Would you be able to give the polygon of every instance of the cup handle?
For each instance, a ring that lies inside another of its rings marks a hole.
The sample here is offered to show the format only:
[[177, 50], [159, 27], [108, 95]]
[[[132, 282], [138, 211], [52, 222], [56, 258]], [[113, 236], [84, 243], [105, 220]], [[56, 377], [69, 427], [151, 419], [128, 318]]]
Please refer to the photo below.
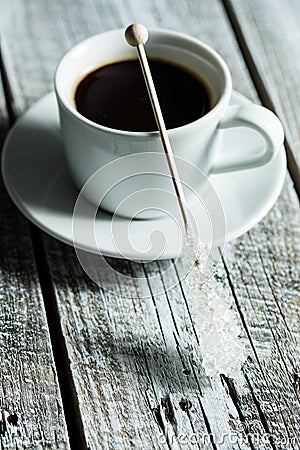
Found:
[[259, 105], [229, 105], [224, 115], [218, 125], [217, 134], [222, 134], [225, 129], [244, 126], [254, 130], [263, 137], [265, 144], [263, 151], [257, 155], [247, 155], [241, 151], [238, 155], [234, 155], [234, 159], [226, 157], [221, 153], [211, 169], [211, 173], [220, 173], [241, 170], [258, 167], [267, 163], [275, 156], [283, 144], [284, 138], [284, 133], [281, 123], [275, 114], [269, 110]]

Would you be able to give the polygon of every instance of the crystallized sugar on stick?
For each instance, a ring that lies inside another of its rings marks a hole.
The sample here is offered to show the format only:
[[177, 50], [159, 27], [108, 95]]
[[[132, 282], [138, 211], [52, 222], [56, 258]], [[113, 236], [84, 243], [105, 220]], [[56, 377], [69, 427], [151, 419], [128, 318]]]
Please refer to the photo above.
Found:
[[233, 302], [228, 291], [217, 281], [207, 265], [208, 255], [208, 250], [201, 241], [196, 249], [195, 241], [185, 246], [183, 257], [186, 261], [194, 257], [197, 252], [196, 260], [194, 260], [192, 268], [185, 280], [193, 300], [193, 310], [195, 327], [200, 336], [200, 347], [203, 360], [202, 363], [208, 377], [218, 374], [223, 374], [228, 377], [233, 378], [238, 375], [245, 360], [245, 354], [244, 347], [239, 337], [241, 330], [237, 323], [237, 318], [232, 307]]
[[[190, 226], [192, 222], [186, 203], [183, 188], [178, 173], [171, 145], [166, 128], [148, 63], [144, 45], [148, 39], [148, 30], [141, 24], [132, 24], [125, 30], [125, 37], [128, 43], [136, 48], [159, 132], [179, 206], [185, 229], [185, 244], [182, 254], [182, 261], [184, 268], [192, 268], [186, 281], [194, 299], [195, 325], [200, 333], [200, 343], [203, 360], [203, 365], [208, 376], [221, 373], [230, 377], [235, 376], [239, 371], [244, 358], [244, 351], [238, 338], [240, 331], [233, 312], [229, 296], [221, 285], [210, 275], [212, 266], [205, 247], [194, 235]], [[200, 249], [200, 257], [196, 256]]]

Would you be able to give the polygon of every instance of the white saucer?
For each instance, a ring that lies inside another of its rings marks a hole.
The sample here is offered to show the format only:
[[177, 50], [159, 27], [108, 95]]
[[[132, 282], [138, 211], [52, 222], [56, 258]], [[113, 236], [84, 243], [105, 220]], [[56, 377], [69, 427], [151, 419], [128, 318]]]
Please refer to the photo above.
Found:
[[[64, 156], [60, 133], [58, 113], [54, 93], [50, 93], [36, 103], [19, 119], [10, 132], [4, 145], [2, 157], [2, 170], [4, 182], [13, 201], [26, 217], [43, 230], [52, 236], [68, 244], [73, 245], [72, 221], [73, 210], [78, 194], [69, 177]], [[209, 179], [218, 195], [225, 214], [225, 240], [229, 241], [241, 235], [255, 225], [266, 215], [277, 199], [283, 186], [286, 169], [286, 158], [284, 148], [278, 154], [269, 164], [258, 168], [224, 174], [212, 175]], [[80, 249], [96, 253], [100, 250], [103, 255], [141, 260], [146, 259], [143, 252], [149, 245], [149, 237], [153, 231], [162, 231], [166, 237], [165, 248], [159, 258], [165, 259], [177, 256], [179, 249], [178, 233], [169, 218], [146, 220], [136, 220], [130, 223], [127, 219], [119, 219], [114, 225], [114, 232], [118, 232], [118, 226], [122, 227], [120, 233], [124, 233], [124, 223], [130, 232], [131, 249], [124, 252], [116, 248], [111, 226], [112, 218], [110, 214], [100, 211], [97, 215], [95, 226], [95, 237], [83, 231], [90, 228], [90, 217], [81, 217], [82, 233], [76, 233], [75, 245]], [[225, 134], [224, 151], [238, 149], [241, 141], [245, 147], [247, 137], [244, 129], [236, 129]], [[206, 219], [204, 208], [200, 209], [196, 214], [201, 240], [210, 240], [210, 221]], [[249, 101], [239, 93], [233, 93], [232, 103], [241, 104]], [[89, 222], [85, 229], [85, 220]]]

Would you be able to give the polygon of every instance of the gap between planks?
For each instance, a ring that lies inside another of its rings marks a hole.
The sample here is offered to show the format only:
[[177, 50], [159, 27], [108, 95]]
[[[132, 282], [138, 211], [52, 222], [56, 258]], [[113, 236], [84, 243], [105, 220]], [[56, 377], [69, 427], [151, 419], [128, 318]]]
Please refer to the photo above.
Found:
[[2, 53], [1, 40], [0, 43], [0, 81], [2, 84], [6, 107], [8, 115], [9, 125], [11, 127], [16, 119], [16, 116], [13, 105], [13, 97], [12, 93], [8, 79], [7, 73], [6, 71]]
[[[273, 102], [258, 71], [250, 50], [245, 39], [240, 25], [234, 9], [230, 0], [221, 0], [236, 39], [253, 83], [257, 92], [259, 98], [263, 106], [267, 107], [276, 114], [276, 110]], [[300, 180], [298, 167], [289, 142], [285, 139], [284, 145], [286, 150], [287, 158], [287, 167], [294, 185], [295, 191], [300, 199]]]
[[70, 445], [71, 449], [87, 450], [88, 449], [84, 433], [80, 412], [78, 399], [75, 387], [64, 337], [61, 326], [56, 298], [52, 284], [49, 268], [40, 231], [35, 225], [30, 224], [30, 229], [33, 249], [37, 265], [38, 275], [41, 287], [46, 313], [52, 348], [64, 409], [65, 418], [69, 436]]
[[[57, 303], [52, 285], [50, 273], [41, 236], [42, 233], [36, 226], [29, 222], [29, 226], [33, 250], [37, 268], [39, 280], [45, 308], [49, 332], [56, 371], [63, 404], [65, 420], [67, 425], [70, 448], [84, 450], [88, 449], [84, 434], [80, 412], [78, 399], [73, 380], [65, 342], [60, 323]], [[0, 47], [0, 81], [2, 83], [10, 128], [17, 119], [18, 115], [14, 107], [14, 99], [5, 67], [5, 64]]]

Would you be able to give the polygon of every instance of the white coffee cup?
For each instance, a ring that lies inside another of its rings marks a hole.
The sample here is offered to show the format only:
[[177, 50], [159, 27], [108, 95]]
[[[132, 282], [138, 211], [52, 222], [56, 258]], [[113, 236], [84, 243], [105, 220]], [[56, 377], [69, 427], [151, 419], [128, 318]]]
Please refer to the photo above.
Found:
[[[161, 168], [161, 158], [156, 161], [148, 157], [143, 167], [141, 155], [150, 152], [162, 154], [163, 150], [158, 132], [139, 132], [118, 130], [97, 124], [84, 117], [76, 109], [74, 99], [75, 89], [81, 79], [91, 71], [106, 64], [137, 57], [135, 48], [129, 47], [124, 38], [124, 30], [120, 29], [99, 34], [83, 41], [70, 50], [59, 63], [55, 77], [55, 90], [58, 101], [62, 135], [67, 159], [73, 181], [80, 191], [85, 184], [84, 194], [90, 201], [113, 213], [117, 213], [131, 218], [139, 214], [139, 218], [154, 217], [168, 208], [168, 196], [164, 197], [161, 193], [172, 191], [173, 187], [168, 175], [167, 167]], [[154, 29], [149, 31], [149, 39], [146, 45], [147, 57], [161, 58], [187, 68], [201, 78], [208, 85], [213, 105], [208, 113], [194, 122], [168, 131], [173, 151], [175, 155], [198, 167], [204, 175], [219, 172], [224, 172], [254, 168], [268, 163], [282, 147], [284, 135], [280, 121], [271, 111], [258, 105], [248, 104], [242, 105], [229, 105], [232, 92], [232, 81], [228, 67], [219, 54], [203, 42], [184, 34], [168, 30]], [[253, 145], [262, 147], [260, 153], [243, 150], [243, 141], [238, 152], [229, 161], [222, 153], [222, 138], [224, 129], [242, 126], [256, 130], [257, 140], [253, 139]], [[137, 161], [138, 169], [132, 163], [125, 165], [122, 156], [139, 154]], [[185, 178], [185, 184], [196, 186], [204, 181], [189, 180]], [[100, 169], [101, 173], [98, 178], [94, 176], [92, 183], [87, 180]], [[113, 171], [108, 168], [110, 162], [114, 162]], [[120, 157], [120, 165], [115, 164]], [[102, 169], [107, 165], [107, 171]], [[147, 208], [148, 202], [152, 207]], [[138, 191], [140, 195], [133, 195]], [[156, 188], [158, 193], [154, 194]]]

